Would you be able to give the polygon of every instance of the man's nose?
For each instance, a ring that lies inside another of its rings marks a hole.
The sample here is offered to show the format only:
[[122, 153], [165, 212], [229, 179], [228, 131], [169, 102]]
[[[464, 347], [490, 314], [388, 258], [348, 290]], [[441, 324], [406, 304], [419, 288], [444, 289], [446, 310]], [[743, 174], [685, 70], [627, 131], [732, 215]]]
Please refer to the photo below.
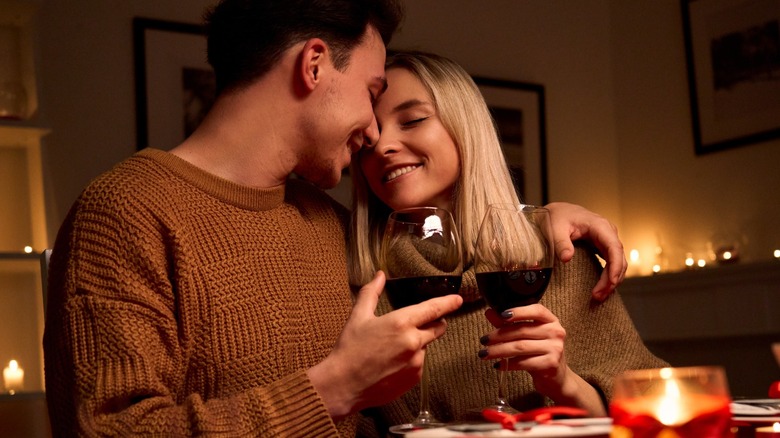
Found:
[[373, 117], [371, 123], [368, 128], [364, 130], [363, 135], [363, 142], [365, 146], [375, 146], [379, 139], [379, 132], [378, 125], [377, 121], [375, 117]]

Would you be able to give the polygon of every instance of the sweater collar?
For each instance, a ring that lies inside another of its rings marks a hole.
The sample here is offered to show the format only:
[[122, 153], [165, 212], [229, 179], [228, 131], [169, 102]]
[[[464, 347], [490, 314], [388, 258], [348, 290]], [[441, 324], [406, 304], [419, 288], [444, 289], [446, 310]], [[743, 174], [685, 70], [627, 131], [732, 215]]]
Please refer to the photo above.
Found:
[[276, 208], [284, 202], [286, 183], [270, 188], [254, 188], [238, 184], [207, 172], [175, 155], [160, 149], [146, 148], [136, 153], [135, 157], [151, 160], [166, 168], [193, 186], [213, 197], [227, 203], [243, 209], [261, 211]]

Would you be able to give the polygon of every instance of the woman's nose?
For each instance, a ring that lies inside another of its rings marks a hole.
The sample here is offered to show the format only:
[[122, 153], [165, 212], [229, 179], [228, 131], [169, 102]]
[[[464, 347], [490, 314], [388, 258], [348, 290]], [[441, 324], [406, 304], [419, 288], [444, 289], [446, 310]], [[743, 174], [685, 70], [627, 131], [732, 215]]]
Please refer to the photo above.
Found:
[[376, 142], [373, 147], [375, 153], [381, 156], [392, 154], [396, 152], [400, 149], [399, 142], [394, 139], [389, 135], [383, 133]]

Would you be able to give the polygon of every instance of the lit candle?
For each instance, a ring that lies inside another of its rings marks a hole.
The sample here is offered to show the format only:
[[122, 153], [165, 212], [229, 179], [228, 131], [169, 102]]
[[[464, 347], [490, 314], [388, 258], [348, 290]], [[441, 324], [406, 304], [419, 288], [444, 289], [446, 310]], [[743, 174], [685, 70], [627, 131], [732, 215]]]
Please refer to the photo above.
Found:
[[670, 369], [662, 369], [661, 377], [665, 379], [665, 395], [660, 400], [660, 402], [656, 408], [655, 417], [663, 424], [669, 426], [679, 424], [681, 416], [688, 415], [687, 410], [684, 410], [681, 398], [680, 388], [676, 380], [671, 379], [671, 373], [662, 373]]
[[627, 271], [627, 275], [631, 276], [635, 276], [640, 274], [640, 255], [638, 249], [632, 249], [629, 253], [629, 265]]
[[739, 259], [739, 251], [736, 245], [728, 245], [719, 247], [715, 251], [715, 255], [716, 261], [720, 264], [728, 264], [737, 262]]
[[780, 249], [775, 249], [773, 252], [773, 254], [774, 258], [779, 259], [780, 259]]
[[[616, 378], [614, 388], [613, 398], [610, 404], [610, 414], [619, 436], [653, 437], [659, 436], [713, 437], [730, 436], [728, 432], [731, 424], [731, 417], [729, 407], [730, 400], [722, 369], [714, 367], [690, 367], [688, 368], [666, 368], [650, 370], [638, 370], [626, 372]], [[677, 435], [676, 430], [686, 430], [685, 434]], [[668, 429], [666, 434], [659, 429]]]
[[764, 427], [760, 427], [755, 429], [755, 438], [776, 438], [780, 437], [780, 422], [775, 422], [772, 426]]
[[17, 390], [21, 390], [23, 387], [24, 371], [18, 364], [17, 360], [11, 360], [8, 366], [4, 368], [3, 372], [4, 384], [5, 388], [10, 394], [14, 394]]

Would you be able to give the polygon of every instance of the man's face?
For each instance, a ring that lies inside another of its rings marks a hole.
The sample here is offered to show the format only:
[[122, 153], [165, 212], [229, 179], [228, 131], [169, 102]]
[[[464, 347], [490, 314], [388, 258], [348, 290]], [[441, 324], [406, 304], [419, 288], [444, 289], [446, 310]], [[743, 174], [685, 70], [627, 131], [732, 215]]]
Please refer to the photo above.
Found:
[[373, 110], [373, 103], [386, 87], [384, 67], [386, 50], [381, 38], [374, 28], [369, 28], [361, 44], [353, 49], [348, 67], [342, 72], [329, 68], [331, 74], [324, 78], [318, 108], [310, 114], [305, 123], [305, 137], [308, 144], [295, 172], [307, 180], [322, 188], [332, 188], [339, 182], [342, 170], [350, 164], [352, 154], [358, 151], [364, 143], [375, 141], [379, 135]]

